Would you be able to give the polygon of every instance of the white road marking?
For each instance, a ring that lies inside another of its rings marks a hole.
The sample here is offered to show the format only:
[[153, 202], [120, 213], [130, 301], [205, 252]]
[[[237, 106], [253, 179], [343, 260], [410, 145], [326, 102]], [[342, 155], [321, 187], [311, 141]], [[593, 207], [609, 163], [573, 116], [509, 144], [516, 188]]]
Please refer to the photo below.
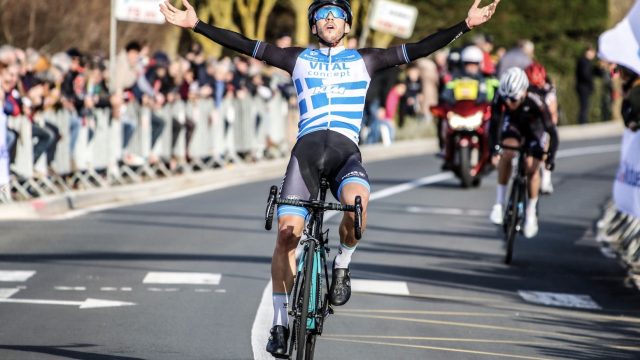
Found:
[[36, 271], [18, 271], [4, 270], [0, 272], [0, 282], [25, 282], [35, 274], [36, 274]]
[[518, 291], [519, 295], [526, 301], [537, 304], [549, 306], [553, 306], [573, 308], [601, 310], [601, 308], [589, 295], [575, 294], [568, 294], [544, 292], [526, 291]]
[[102, 287], [101, 286], [100, 291], [109, 292], [118, 291], [118, 288], [116, 287]]
[[446, 215], [444, 216], [461, 216], [484, 217], [489, 216], [489, 211], [476, 210], [472, 209], [452, 208], [426, 207], [420, 206], [411, 206], [406, 208], [406, 211], [410, 213], [419, 214]]
[[89, 309], [98, 308], [117, 307], [137, 305], [135, 303], [88, 298], [84, 301], [70, 301], [52, 300], [30, 299], [15, 299], [9, 298], [7, 299], [0, 299], [0, 303], [34, 304], [45, 305], [54, 305], [77, 306], [81, 309]]
[[198, 293], [211, 293], [214, 292], [210, 289], [195, 289], [195, 292]]
[[19, 291], [21, 289], [15, 288], [0, 288], [0, 299], [5, 299], [9, 298]]
[[151, 287], [153, 288], [149, 288], [146, 290], [153, 292], [176, 292], [180, 289], [176, 288], [159, 288]]
[[[265, 350], [268, 337], [268, 333], [273, 315], [271, 292], [272, 284], [270, 280], [264, 289], [262, 298], [255, 317], [251, 332], [253, 353], [256, 360], [270, 360], [274, 358]], [[390, 196], [406, 191], [409, 191], [421, 186], [433, 184], [445, 181], [453, 178], [453, 173], [443, 173], [420, 179], [407, 183], [391, 187], [375, 193], [371, 194], [370, 201], [378, 200]], [[556, 157], [558, 159], [614, 152], [620, 151], [620, 144], [608, 145], [594, 146], [563, 150], [559, 151]], [[339, 213], [337, 212], [328, 212], [325, 216], [325, 221]], [[640, 282], [640, 278], [636, 281]]]
[[352, 288], [352, 292], [369, 293], [375, 294], [396, 295], [402, 295], [406, 296], [410, 295], [407, 283], [402, 281], [387, 281], [371, 280], [353, 279], [351, 282]]
[[68, 286], [55, 286], [54, 289], [58, 291], [86, 291], [87, 289], [86, 287], [78, 286], [74, 287]]
[[215, 293], [225, 293], [227, 292], [226, 289], [219, 289], [215, 290]]
[[151, 284], [183, 284], [206, 285], [219, 285], [221, 278], [221, 274], [211, 273], [197, 273], [175, 272], [149, 272], [144, 279], [142, 283]]

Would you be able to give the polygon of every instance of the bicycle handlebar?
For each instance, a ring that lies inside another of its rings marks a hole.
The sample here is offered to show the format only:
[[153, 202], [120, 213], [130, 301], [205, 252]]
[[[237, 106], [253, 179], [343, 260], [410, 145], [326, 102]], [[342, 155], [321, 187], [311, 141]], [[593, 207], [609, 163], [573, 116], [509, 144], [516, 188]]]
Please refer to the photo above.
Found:
[[329, 210], [350, 212], [354, 212], [356, 209], [355, 205], [347, 205], [335, 203], [322, 202], [317, 200], [311, 201], [303, 200], [281, 199], [277, 199], [275, 204], [282, 205], [287, 205], [307, 208], [308, 209], [325, 210]]

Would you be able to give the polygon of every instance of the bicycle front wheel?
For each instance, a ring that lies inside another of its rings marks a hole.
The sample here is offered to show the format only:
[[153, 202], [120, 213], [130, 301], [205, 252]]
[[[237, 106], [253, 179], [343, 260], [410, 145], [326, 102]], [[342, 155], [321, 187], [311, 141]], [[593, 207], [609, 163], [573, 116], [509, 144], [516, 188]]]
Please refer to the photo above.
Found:
[[520, 184], [515, 184], [514, 182], [512, 189], [511, 194], [504, 218], [505, 224], [505, 243], [506, 251], [504, 260], [506, 264], [510, 264], [512, 259], [517, 227], [519, 221], [518, 216], [518, 206], [520, 201], [519, 196], [519, 188]]
[[[300, 317], [297, 326], [296, 340], [297, 344], [296, 360], [312, 359], [315, 342], [315, 338], [314, 336], [310, 347], [309, 344], [308, 337], [311, 337], [308, 330], [309, 318], [309, 306], [311, 299], [312, 285], [312, 280], [314, 277], [315, 247], [313, 242], [309, 242], [306, 249], [305, 260], [302, 277], [303, 279], [300, 290], [301, 299], [300, 306]], [[310, 349], [310, 358], [308, 353]]]

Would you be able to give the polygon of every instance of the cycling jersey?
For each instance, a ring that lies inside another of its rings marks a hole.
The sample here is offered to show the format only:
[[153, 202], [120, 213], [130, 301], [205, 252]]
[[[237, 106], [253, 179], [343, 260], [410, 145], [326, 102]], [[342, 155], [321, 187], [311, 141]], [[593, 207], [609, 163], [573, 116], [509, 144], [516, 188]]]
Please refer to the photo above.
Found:
[[224, 46], [263, 61], [286, 71], [291, 75], [297, 91], [300, 116], [298, 139], [315, 131], [327, 129], [341, 133], [357, 144], [358, 142], [366, 94], [373, 74], [383, 69], [407, 63], [430, 54], [450, 43], [469, 30], [464, 21], [452, 27], [434, 34], [416, 43], [405, 44], [387, 49], [347, 49], [340, 47], [318, 49], [307, 49], [294, 47], [280, 48], [270, 44], [249, 39], [237, 33], [212, 26], [199, 21], [193, 29]]
[[510, 110], [502, 96], [497, 96], [492, 106], [492, 115], [490, 126], [491, 143], [493, 148], [505, 138], [514, 138], [526, 145], [532, 151], [532, 155], [540, 160], [543, 156], [544, 150], [544, 135], [546, 131], [550, 136], [549, 158], [552, 162], [558, 147], [558, 139], [557, 128], [553, 123], [547, 106], [540, 95], [530, 88], [522, 104], [515, 110]]

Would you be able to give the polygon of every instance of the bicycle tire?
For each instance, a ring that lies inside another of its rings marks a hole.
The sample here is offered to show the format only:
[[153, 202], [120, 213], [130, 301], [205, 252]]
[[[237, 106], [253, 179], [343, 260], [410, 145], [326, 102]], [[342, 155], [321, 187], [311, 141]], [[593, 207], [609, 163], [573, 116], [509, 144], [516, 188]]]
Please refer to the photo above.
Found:
[[305, 343], [305, 360], [313, 360], [314, 356], [315, 347], [316, 341], [316, 336], [314, 333], [310, 333], [307, 337]]
[[310, 299], [313, 273], [313, 269], [315, 253], [315, 244], [311, 241], [309, 241], [306, 249], [305, 262], [303, 269], [303, 282], [300, 291], [302, 295], [302, 299], [299, 322], [297, 331], [299, 332], [296, 337], [297, 341], [296, 352], [296, 360], [304, 360], [306, 355], [307, 331], [307, 327], [309, 311], [309, 303]]
[[458, 149], [459, 159], [459, 164], [460, 168], [459, 168], [461, 184], [463, 188], [470, 188], [473, 183], [473, 177], [471, 174], [472, 165], [471, 167], [471, 152], [469, 147], [463, 146]]
[[513, 184], [511, 194], [507, 208], [507, 213], [505, 217], [507, 221], [505, 228], [505, 248], [506, 246], [505, 256], [504, 260], [505, 264], [510, 264], [512, 260], [515, 240], [516, 235], [516, 231], [517, 225], [519, 221], [518, 216], [518, 203], [520, 202], [519, 195], [519, 189], [520, 184]]

